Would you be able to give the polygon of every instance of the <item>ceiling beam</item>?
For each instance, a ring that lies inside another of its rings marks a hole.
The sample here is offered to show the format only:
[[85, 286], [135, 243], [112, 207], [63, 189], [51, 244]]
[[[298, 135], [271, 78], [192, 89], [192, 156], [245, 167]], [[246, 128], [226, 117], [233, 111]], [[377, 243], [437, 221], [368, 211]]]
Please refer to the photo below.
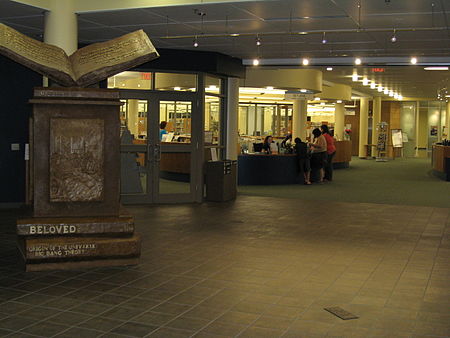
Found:
[[[237, 0], [160, 0], [126, 0], [128, 1], [120, 0], [77, 0], [75, 3], [75, 12], [79, 14], [84, 13], [101, 12], [108, 11], [123, 10], [143, 8], [160, 7], [182, 6], [189, 5], [205, 5], [227, 3], [233, 3]], [[13, 0], [13, 1], [48, 10], [51, 10], [52, 0]], [[239, 2], [249, 2], [255, 0], [239, 0]], [[67, 1], [65, 0], [56, 0], [59, 1]], [[271, 0], [262, 0], [265, 1], [273, 1]]]
[[33, 7], [40, 8], [46, 10], [50, 10], [51, 6], [51, 0], [11, 0], [14, 2], [25, 4]]

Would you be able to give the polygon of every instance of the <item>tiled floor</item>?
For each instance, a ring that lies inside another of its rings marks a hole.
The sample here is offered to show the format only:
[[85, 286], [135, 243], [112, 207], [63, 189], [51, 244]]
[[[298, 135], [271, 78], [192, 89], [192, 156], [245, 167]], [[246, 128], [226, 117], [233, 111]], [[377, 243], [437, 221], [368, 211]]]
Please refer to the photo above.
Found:
[[[128, 207], [135, 216], [137, 228], [143, 237], [142, 264], [132, 267], [34, 273], [22, 273], [16, 266], [13, 214], [0, 213], [2, 232], [0, 239], [0, 336], [17, 337], [223, 337], [398, 337], [450, 336], [450, 209], [385, 205], [310, 201], [241, 196], [234, 203], [141, 207]], [[339, 306], [360, 318], [344, 321], [322, 309], [330, 306]]]

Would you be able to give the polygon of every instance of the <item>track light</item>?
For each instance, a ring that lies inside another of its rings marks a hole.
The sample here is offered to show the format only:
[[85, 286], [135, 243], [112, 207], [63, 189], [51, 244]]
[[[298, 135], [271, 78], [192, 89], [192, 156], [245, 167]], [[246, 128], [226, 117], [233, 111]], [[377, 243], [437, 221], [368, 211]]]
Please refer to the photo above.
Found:
[[383, 88], [380, 84], [380, 86], [378, 86], [377, 91], [379, 92], [383, 92]]
[[416, 57], [412, 57], [410, 60], [411, 64], [414, 64], [414, 66], [417, 62], [417, 58]]
[[262, 44], [261, 41], [261, 40], [258, 36], [256, 39], [256, 45], [259, 46]]
[[376, 89], [376, 83], [375, 82], [371, 82], [370, 87], [372, 89]]
[[397, 41], [395, 28], [393, 34], [391, 38], [391, 42], [394, 43]]
[[386, 87], [383, 92], [386, 96], [387, 95], [389, 94], [389, 91]]
[[354, 82], [358, 81], [358, 74], [354, 73], [352, 76], [352, 81]]
[[362, 62], [360, 58], [356, 58], [354, 62], [356, 66], [357, 65], [361, 65]]
[[196, 36], [194, 39], [193, 45], [194, 47], [198, 47], [199, 43], [198, 45], [198, 40]]
[[369, 82], [367, 78], [363, 78], [363, 83], [362, 81], [363, 85], [364, 86], [365, 86], [369, 85]]
[[322, 44], [326, 44], [327, 43], [326, 34], [327, 33], [323, 32], [322, 40]]

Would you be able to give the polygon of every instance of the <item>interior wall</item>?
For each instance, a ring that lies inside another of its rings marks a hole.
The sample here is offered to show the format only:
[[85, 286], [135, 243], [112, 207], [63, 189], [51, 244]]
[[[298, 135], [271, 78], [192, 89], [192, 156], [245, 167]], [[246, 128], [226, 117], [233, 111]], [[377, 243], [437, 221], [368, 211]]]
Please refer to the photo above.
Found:
[[416, 121], [417, 143], [417, 157], [427, 157], [428, 137], [428, 102], [419, 102], [418, 107], [419, 105], [418, 113], [416, 117]]
[[355, 115], [345, 115], [344, 120], [344, 122], [345, 126], [350, 125], [351, 125], [351, 134], [350, 138], [352, 143], [352, 156], [358, 156], [359, 150], [359, 131], [360, 107], [359, 102], [358, 100], [355, 109], [354, 107]]
[[[0, 112], [0, 203], [4, 205], [23, 203], [25, 200], [25, 144], [28, 143], [28, 122], [32, 109], [32, 105], [27, 102], [32, 97], [33, 91], [33, 87], [42, 85], [42, 76], [12, 61], [5, 57], [0, 56], [0, 72], [1, 76], [0, 87], [0, 102], [2, 102]], [[17, 148], [18, 146], [18, 150], [12, 150], [12, 146]]]
[[400, 127], [402, 131], [407, 138], [408, 142], [404, 142], [403, 145], [404, 145], [403, 154], [406, 157], [414, 157], [416, 154], [415, 150], [416, 144], [416, 120], [415, 116], [416, 112], [416, 102], [403, 102], [401, 108], [400, 123]]

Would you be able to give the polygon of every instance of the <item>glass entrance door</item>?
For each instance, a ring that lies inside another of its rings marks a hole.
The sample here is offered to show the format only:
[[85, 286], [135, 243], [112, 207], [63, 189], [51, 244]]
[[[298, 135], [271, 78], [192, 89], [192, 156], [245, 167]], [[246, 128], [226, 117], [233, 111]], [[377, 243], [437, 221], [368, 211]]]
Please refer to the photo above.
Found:
[[121, 142], [121, 199], [123, 204], [138, 203], [169, 203], [192, 202], [195, 198], [194, 193], [198, 186], [199, 172], [200, 168], [196, 167], [196, 157], [198, 153], [197, 141], [193, 131], [192, 125], [200, 114], [196, 110], [195, 95], [191, 93], [144, 93], [137, 91], [123, 91], [120, 96], [124, 103], [121, 114], [122, 131]]

